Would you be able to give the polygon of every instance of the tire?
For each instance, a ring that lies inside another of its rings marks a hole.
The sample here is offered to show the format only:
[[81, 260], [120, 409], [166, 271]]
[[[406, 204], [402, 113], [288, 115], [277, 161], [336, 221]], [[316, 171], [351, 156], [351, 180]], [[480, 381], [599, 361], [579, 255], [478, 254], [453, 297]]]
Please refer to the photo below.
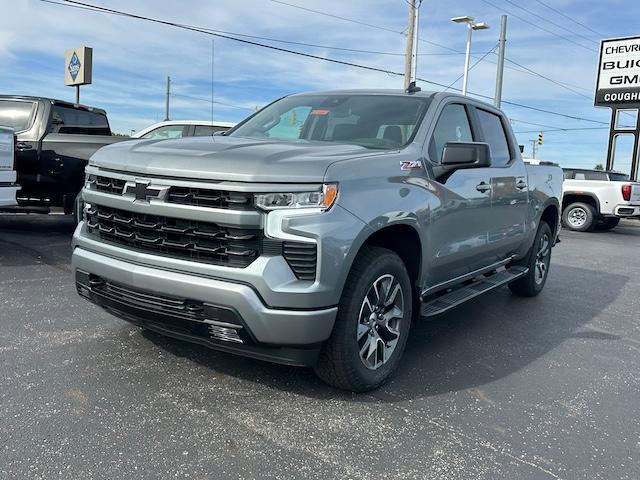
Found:
[[[315, 370], [317, 375], [328, 384], [341, 389], [356, 392], [365, 392], [379, 387], [391, 376], [398, 366], [408, 338], [412, 315], [412, 290], [410, 278], [403, 262], [398, 255], [390, 250], [378, 247], [364, 247], [355, 260], [344, 287], [338, 309], [338, 313], [331, 336], [323, 346]], [[391, 303], [380, 309], [389, 293]]]
[[569, 230], [581, 232], [591, 231], [596, 226], [596, 212], [593, 206], [589, 204], [580, 202], [576, 202], [569, 205], [563, 210], [562, 219], [563, 226]]
[[614, 228], [618, 225], [620, 221], [620, 217], [607, 217], [599, 224], [597, 228], [601, 230], [606, 231], [610, 230]]
[[511, 264], [514, 265], [524, 266], [529, 269], [527, 274], [509, 284], [509, 288], [514, 295], [525, 297], [536, 297], [543, 289], [547, 280], [550, 264], [552, 240], [552, 230], [546, 222], [541, 221], [533, 244], [526, 257], [521, 261]]

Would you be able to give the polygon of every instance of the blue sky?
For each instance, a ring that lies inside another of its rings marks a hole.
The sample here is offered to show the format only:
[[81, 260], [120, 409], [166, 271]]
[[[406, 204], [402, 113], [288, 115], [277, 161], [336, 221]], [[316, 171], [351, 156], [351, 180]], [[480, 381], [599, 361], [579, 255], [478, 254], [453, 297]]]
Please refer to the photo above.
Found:
[[[124, 133], [141, 129], [164, 118], [164, 95], [166, 76], [171, 76], [175, 95], [171, 99], [171, 118], [210, 119], [212, 36], [145, 22], [44, 3], [37, 0], [0, 0], [0, 92], [46, 96], [74, 100], [74, 89], [63, 86], [64, 50], [82, 45], [94, 47], [94, 84], [82, 88], [82, 103], [107, 109], [113, 129]], [[548, 5], [587, 26], [579, 26], [536, 0], [424, 0], [421, 7], [418, 76], [448, 86], [462, 74], [464, 50], [465, 28], [450, 21], [451, 16], [470, 15], [491, 25], [491, 29], [474, 34], [472, 63], [494, 48], [498, 40], [500, 15], [509, 11], [507, 59], [564, 84], [565, 88], [523, 71], [513, 63], [507, 63], [503, 96], [504, 100], [602, 122], [609, 122], [609, 110], [593, 107], [593, 92], [597, 68], [599, 33], [607, 37], [639, 35], [640, 2], [633, 0], [542, 0]], [[314, 47], [263, 41], [270, 44], [312, 54], [402, 72], [405, 37], [400, 32], [406, 28], [407, 6], [404, 0], [285, 0], [289, 3], [385, 28], [375, 28], [299, 9], [270, 0], [184, 0], [179, 2], [167, 0], [86, 0], [94, 4], [203, 28], [319, 45]], [[296, 91], [341, 88], [400, 88], [402, 78], [311, 59], [216, 38], [214, 44], [214, 101], [214, 118], [234, 122], [275, 98]], [[589, 167], [605, 162], [608, 132], [605, 125], [504, 105], [522, 144], [537, 136], [537, 129], [605, 127], [600, 129], [564, 132], [547, 132], [538, 157], [568, 165]], [[491, 53], [471, 70], [469, 91], [494, 96], [496, 55]], [[338, 47], [387, 53], [346, 52], [323, 47]], [[627, 171], [629, 162], [620, 161], [614, 168]], [[422, 83], [422, 89], [434, 89]]]

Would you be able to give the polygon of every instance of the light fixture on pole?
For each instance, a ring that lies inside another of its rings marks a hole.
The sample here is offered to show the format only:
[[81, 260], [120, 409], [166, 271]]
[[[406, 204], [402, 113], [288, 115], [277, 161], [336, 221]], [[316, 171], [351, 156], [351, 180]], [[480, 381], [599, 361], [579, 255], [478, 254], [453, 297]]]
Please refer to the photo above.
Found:
[[451, 21], [458, 23], [466, 23], [468, 29], [467, 38], [465, 60], [464, 75], [462, 92], [463, 96], [467, 94], [468, 75], [469, 71], [470, 57], [471, 50], [472, 32], [475, 30], [482, 30], [490, 28], [485, 22], [474, 22], [474, 18], [470, 16], [461, 16], [452, 18]]

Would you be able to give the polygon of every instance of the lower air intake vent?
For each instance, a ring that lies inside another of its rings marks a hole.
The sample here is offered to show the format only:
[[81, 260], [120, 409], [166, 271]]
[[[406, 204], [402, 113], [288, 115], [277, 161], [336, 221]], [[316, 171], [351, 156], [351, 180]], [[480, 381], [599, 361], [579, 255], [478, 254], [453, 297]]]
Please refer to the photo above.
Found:
[[298, 279], [314, 281], [316, 277], [317, 253], [317, 244], [293, 242], [284, 242], [282, 248], [283, 256]]

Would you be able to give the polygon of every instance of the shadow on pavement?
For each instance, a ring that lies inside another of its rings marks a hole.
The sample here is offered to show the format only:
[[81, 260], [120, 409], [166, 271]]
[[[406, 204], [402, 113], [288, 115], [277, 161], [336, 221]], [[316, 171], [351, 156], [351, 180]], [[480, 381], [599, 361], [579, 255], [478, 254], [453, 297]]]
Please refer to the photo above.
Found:
[[70, 273], [69, 265], [71, 254], [71, 240], [75, 227], [73, 216], [34, 214], [0, 214], [0, 266], [11, 266], [48, 265]]
[[[515, 298], [506, 288], [490, 293], [433, 320], [421, 322], [414, 326], [399, 370], [390, 383], [367, 395], [356, 395], [338, 391], [323, 384], [311, 370], [282, 366], [221, 353], [202, 347], [166, 338], [151, 332], [143, 332], [144, 337], [176, 356], [187, 358], [216, 372], [254, 382], [264, 386], [310, 397], [331, 399], [342, 398], [365, 402], [376, 401], [391, 402], [424, 397], [473, 388], [509, 375], [527, 366], [570, 338], [588, 338], [605, 341], [614, 341], [619, 338], [614, 335], [598, 335], [580, 332], [581, 327], [590, 322], [615, 300], [629, 277], [592, 270], [554, 265], [544, 292], [535, 299]], [[582, 292], [577, 302], [576, 292]]]

